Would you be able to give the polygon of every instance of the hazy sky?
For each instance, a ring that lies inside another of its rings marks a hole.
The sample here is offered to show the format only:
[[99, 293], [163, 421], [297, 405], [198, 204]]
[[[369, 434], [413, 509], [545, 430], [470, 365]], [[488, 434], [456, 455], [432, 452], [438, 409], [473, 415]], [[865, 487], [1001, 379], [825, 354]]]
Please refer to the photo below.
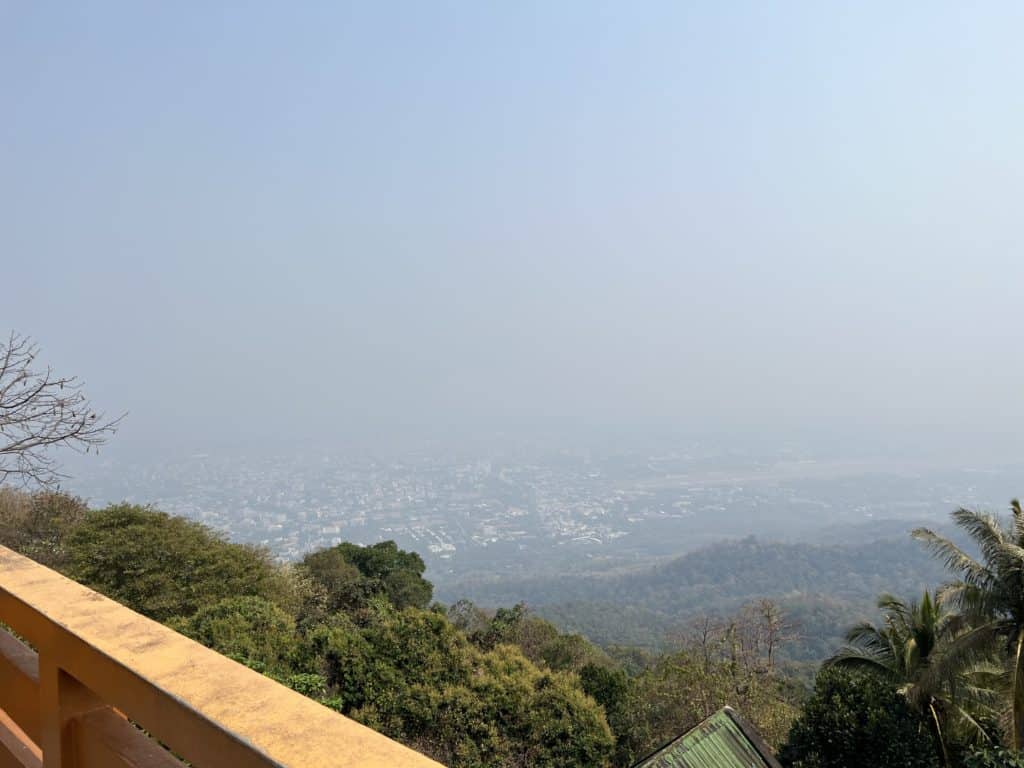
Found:
[[1022, 223], [1024, 219], [1024, 3], [425, 2], [303, 3], [51, 3], [0, 1], [0, 323], [35, 336], [57, 369], [83, 375], [95, 400], [110, 411], [131, 410], [123, 439], [317, 437], [617, 426], [765, 432], [875, 430], [882, 436], [930, 426], [953, 431], [1020, 433], [1024, 416]]

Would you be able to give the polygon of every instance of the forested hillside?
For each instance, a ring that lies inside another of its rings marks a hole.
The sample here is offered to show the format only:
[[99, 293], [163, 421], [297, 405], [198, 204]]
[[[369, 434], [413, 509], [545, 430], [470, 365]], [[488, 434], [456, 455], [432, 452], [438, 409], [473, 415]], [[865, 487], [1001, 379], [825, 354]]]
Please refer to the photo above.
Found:
[[851, 624], [875, 615], [874, 602], [878, 593], [914, 594], [943, 579], [942, 566], [904, 532], [901, 536], [858, 543], [850, 546], [767, 542], [751, 538], [721, 542], [657, 565], [625, 574], [555, 579], [524, 579], [466, 585], [466, 591], [478, 604], [499, 605], [522, 600], [564, 629], [584, 634], [598, 644], [625, 644], [660, 650], [694, 619], [704, 615], [726, 615], [753, 600], [767, 595], [784, 607], [799, 630], [786, 655], [796, 660], [820, 661], [830, 654]]
[[[571, 587], [582, 598], [608, 588], [608, 602], [571, 603], [588, 620], [610, 628], [612, 607], [634, 590], [641, 607], [619, 612], [623, 624], [653, 615], [675, 630], [659, 652], [618, 643], [602, 647], [533, 613], [524, 603], [487, 610], [465, 599], [446, 607], [434, 601], [422, 558], [387, 541], [364, 547], [348, 543], [309, 553], [299, 564], [277, 564], [264, 549], [233, 543], [200, 524], [127, 503], [92, 511], [78, 499], [59, 493], [23, 494], [0, 489], [0, 541], [333, 709], [456, 768], [621, 768], [728, 704], [752, 721], [788, 768], [876, 768], [880, 765], [928, 768], [1021, 768], [1024, 742], [1024, 629], [1020, 582], [1024, 544], [1024, 512], [1015, 501], [1011, 523], [990, 515], [959, 509], [953, 521], [972, 546], [965, 549], [932, 530], [916, 530], [909, 548], [896, 540], [848, 547], [762, 544], [750, 538], [717, 546], [644, 572]], [[882, 585], [908, 589], [906, 597], [882, 593], [869, 615], [830, 645], [824, 665], [795, 669], [791, 661], [819, 624], [836, 626], [843, 612], [858, 604], [862, 592]], [[754, 595], [768, 577], [789, 589], [788, 603]], [[688, 601], [714, 600], [718, 613], [683, 614]], [[949, 571], [908, 554], [923, 543]], [[809, 600], [815, 583], [835, 591], [834, 602]], [[936, 578], [930, 589], [911, 591], [929, 574]]]

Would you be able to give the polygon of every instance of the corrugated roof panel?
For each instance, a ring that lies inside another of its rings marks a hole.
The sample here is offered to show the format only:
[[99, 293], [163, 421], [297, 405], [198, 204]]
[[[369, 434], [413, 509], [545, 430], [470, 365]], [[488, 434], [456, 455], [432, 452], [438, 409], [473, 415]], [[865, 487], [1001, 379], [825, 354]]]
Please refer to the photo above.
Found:
[[700, 724], [637, 764], [634, 768], [775, 768], [775, 761], [765, 757], [740, 726], [731, 710], [725, 709], [713, 715]]

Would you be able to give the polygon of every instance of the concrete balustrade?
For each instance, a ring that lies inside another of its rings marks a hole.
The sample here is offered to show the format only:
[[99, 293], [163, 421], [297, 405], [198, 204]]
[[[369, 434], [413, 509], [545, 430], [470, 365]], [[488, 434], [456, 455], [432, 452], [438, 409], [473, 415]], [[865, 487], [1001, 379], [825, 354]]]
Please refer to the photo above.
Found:
[[405, 768], [440, 768], [439, 764], [173, 631], [6, 548], [0, 546], [0, 621], [15, 634], [0, 629], [0, 768], [181, 768], [183, 760], [198, 768]]

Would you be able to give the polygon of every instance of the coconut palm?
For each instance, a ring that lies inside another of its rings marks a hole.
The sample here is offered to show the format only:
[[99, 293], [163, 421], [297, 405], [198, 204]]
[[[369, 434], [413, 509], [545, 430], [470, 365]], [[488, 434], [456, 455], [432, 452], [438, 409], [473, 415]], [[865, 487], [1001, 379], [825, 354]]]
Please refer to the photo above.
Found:
[[943, 765], [950, 766], [948, 726], [953, 725], [973, 738], [987, 738], [975, 719], [963, 705], [969, 691], [967, 685], [960, 685], [959, 669], [954, 666], [957, 660], [944, 654], [945, 645], [955, 639], [961, 627], [960, 617], [945, 610], [941, 602], [926, 590], [920, 601], [904, 602], [886, 593], [879, 597], [878, 606], [884, 617], [880, 626], [865, 622], [855, 626], [846, 634], [847, 644], [826, 661], [826, 665], [859, 668], [882, 675], [892, 680], [914, 709], [926, 720], [934, 738]]
[[979, 659], [997, 648], [1006, 662], [1003, 677], [1009, 692], [1012, 727], [1012, 746], [1019, 752], [1024, 746], [1024, 513], [1018, 500], [1011, 502], [1011, 519], [1005, 523], [993, 515], [961, 508], [952, 514], [952, 519], [970, 538], [981, 554], [978, 560], [948, 539], [924, 528], [915, 530], [913, 536], [924, 542], [959, 578], [944, 586], [940, 594], [945, 603], [958, 609], [969, 627], [950, 644], [949, 656], [963, 664]]

